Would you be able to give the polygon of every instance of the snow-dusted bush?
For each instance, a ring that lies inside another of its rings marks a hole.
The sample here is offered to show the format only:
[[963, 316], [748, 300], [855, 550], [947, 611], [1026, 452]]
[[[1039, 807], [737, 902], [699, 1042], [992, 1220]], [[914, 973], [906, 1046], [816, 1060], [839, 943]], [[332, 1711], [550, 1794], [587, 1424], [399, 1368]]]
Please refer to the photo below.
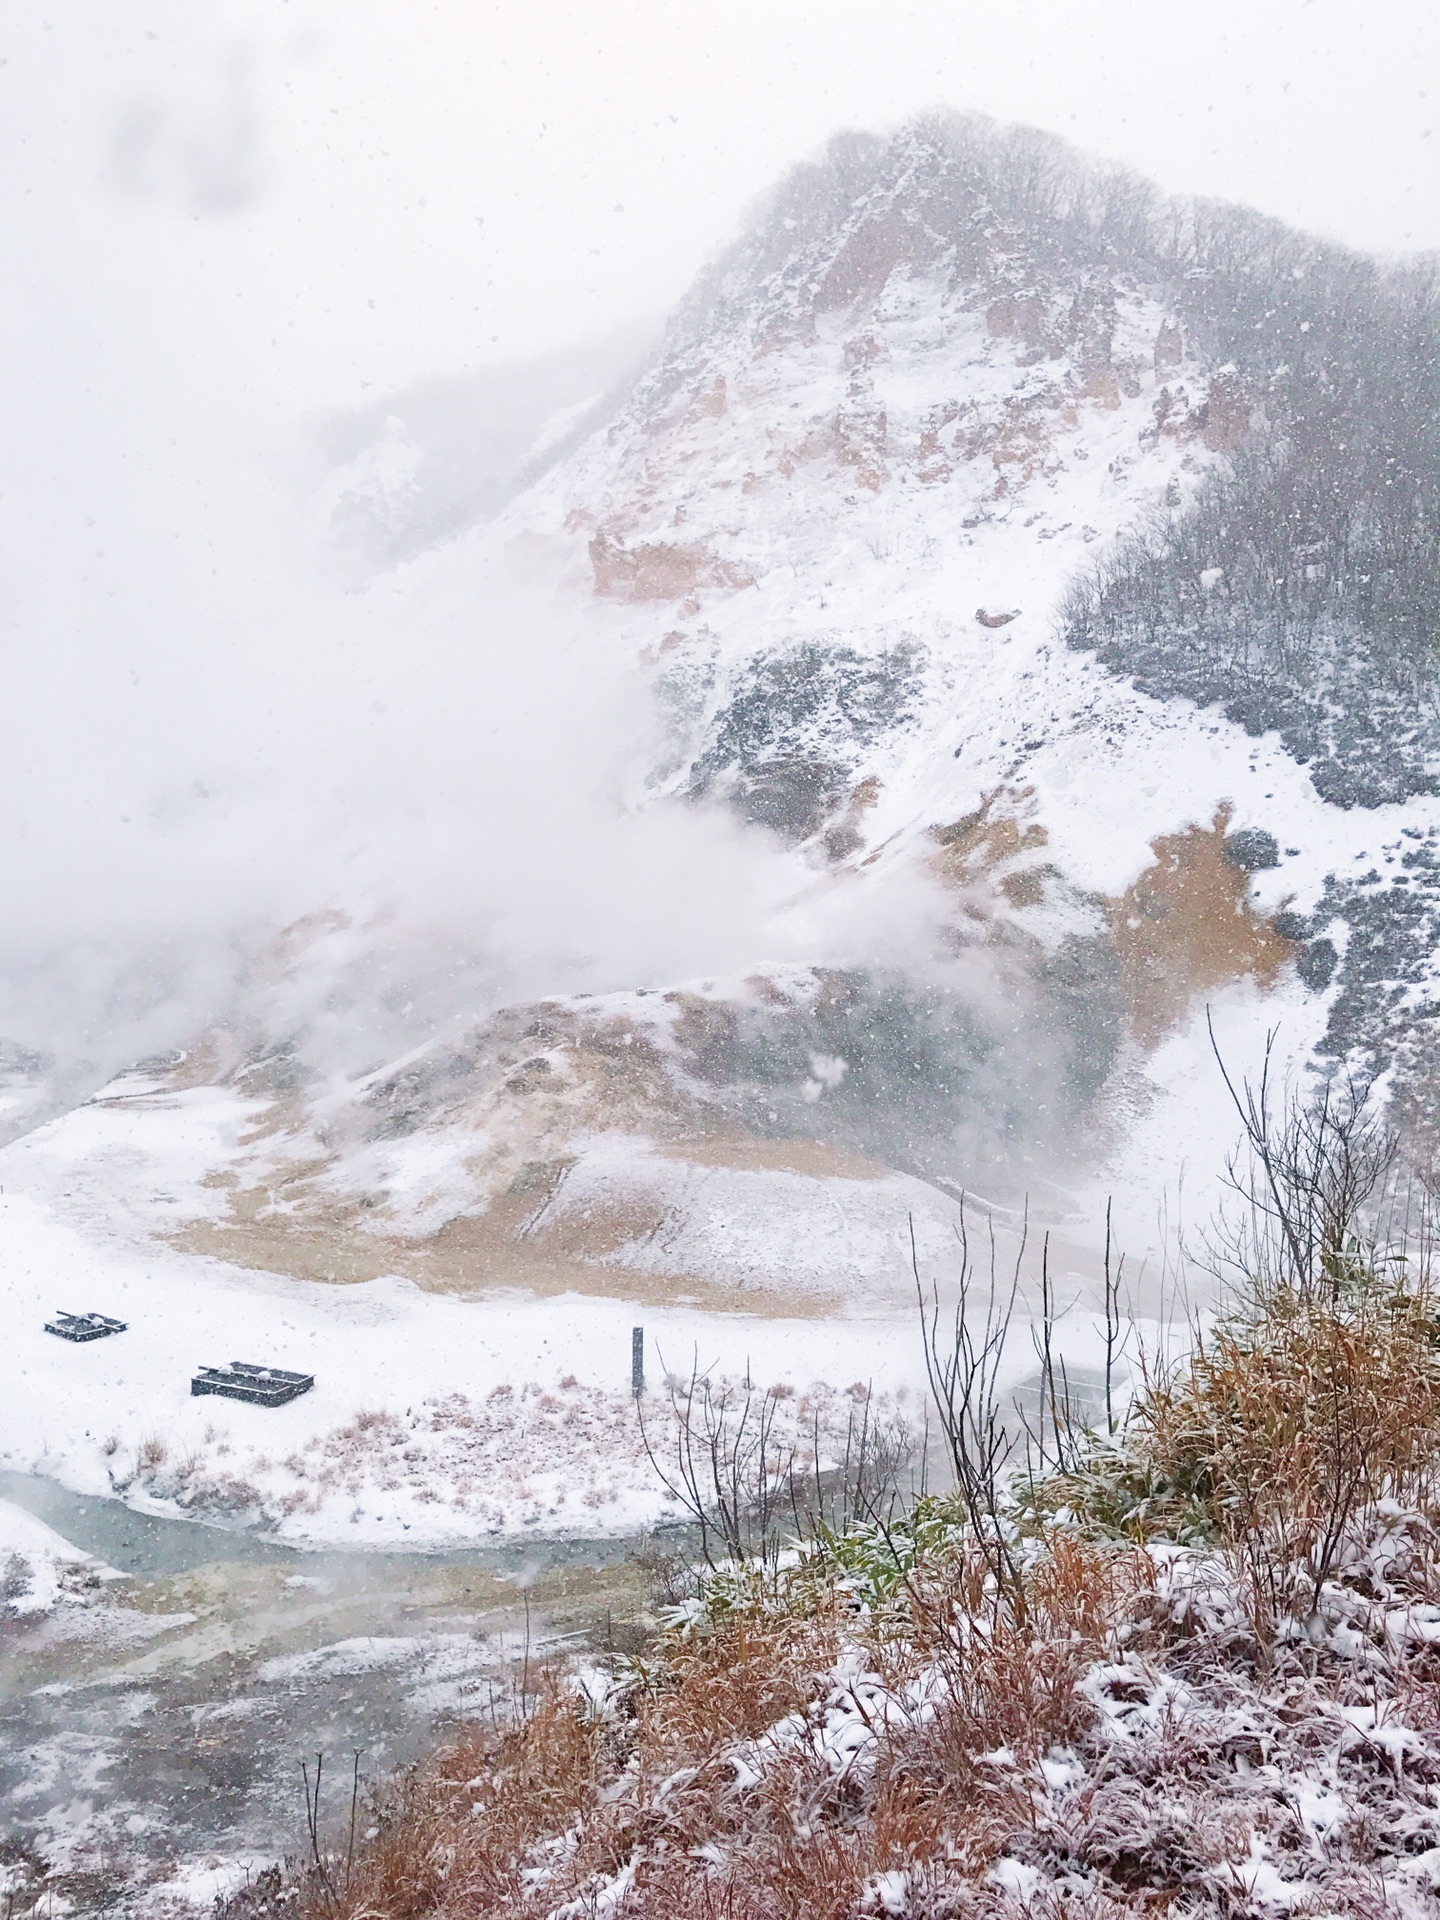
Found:
[[1011, 1551], [999, 1567], [959, 1496], [924, 1498], [905, 1514], [820, 1530], [786, 1558], [720, 1568], [638, 1659], [613, 1661], [608, 1681], [577, 1686], [556, 1670], [527, 1724], [467, 1734], [404, 1783], [346, 1887], [310, 1881], [315, 1912], [512, 1920], [713, 1920], [810, 1920], [1167, 1911], [1187, 1915], [1431, 1913], [1440, 1890], [1440, 1499], [1440, 1325], [1424, 1289], [1371, 1269], [1327, 1290], [1263, 1289], [1213, 1331], [1181, 1367], [1143, 1392], [1123, 1432], [1077, 1444], [1063, 1471], [1017, 1490], [1005, 1511]]

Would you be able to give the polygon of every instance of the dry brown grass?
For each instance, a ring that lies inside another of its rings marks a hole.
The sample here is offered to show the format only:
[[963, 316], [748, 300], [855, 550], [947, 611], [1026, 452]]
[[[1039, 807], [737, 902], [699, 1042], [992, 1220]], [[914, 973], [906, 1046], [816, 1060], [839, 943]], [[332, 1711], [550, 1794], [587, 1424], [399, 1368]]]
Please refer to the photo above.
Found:
[[818, 1678], [835, 1658], [837, 1635], [834, 1615], [800, 1622], [786, 1617], [734, 1622], [720, 1635], [677, 1652], [678, 1684], [640, 1712], [641, 1775], [658, 1783], [684, 1764], [697, 1769], [686, 1785], [665, 1795], [664, 1828], [631, 1827], [612, 1857], [633, 1858], [642, 1836], [650, 1842], [620, 1912], [649, 1920], [704, 1920], [720, 1915], [770, 1920], [840, 1920], [861, 1910], [868, 1887], [886, 1871], [932, 1863], [936, 1886], [976, 1881], [1031, 1813], [1022, 1777], [986, 1765], [981, 1757], [1006, 1747], [1028, 1760], [1082, 1733], [1094, 1715], [1074, 1684], [1098, 1650], [1111, 1580], [1093, 1550], [1068, 1549], [1035, 1571], [1030, 1630], [999, 1621], [985, 1636], [958, 1642], [952, 1629], [983, 1584], [984, 1564], [959, 1555], [914, 1590], [910, 1636], [873, 1649], [893, 1688], [940, 1659], [946, 1676], [937, 1712], [921, 1724], [877, 1725], [873, 1766], [837, 1770], [822, 1754], [815, 1711], [790, 1744], [771, 1753], [748, 1788], [736, 1783], [734, 1766], [715, 1764], [737, 1738], [752, 1737], [816, 1700]]
[[1178, 1379], [1152, 1388], [1141, 1407], [1141, 1451], [1151, 1469], [1206, 1510], [1222, 1543], [1240, 1558], [1254, 1584], [1258, 1626], [1269, 1635], [1284, 1615], [1309, 1605], [1343, 1560], [1356, 1519], [1387, 1499], [1423, 1511], [1434, 1507], [1440, 1487], [1440, 1321], [1427, 1294], [1367, 1286], [1352, 1297], [1303, 1298], [1276, 1288], [1246, 1315], [1203, 1336]]
[[757, 1737], [777, 1721], [806, 1704], [814, 1696], [816, 1675], [828, 1671], [837, 1653], [839, 1624], [832, 1610], [802, 1620], [788, 1614], [740, 1613], [715, 1632], [677, 1641], [649, 1678], [637, 1716], [635, 1754], [642, 1777], [658, 1777], [734, 1741]]
[[527, 1901], [522, 1870], [528, 1859], [593, 1806], [600, 1777], [601, 1741], [597, 1727], [584, 1716], [578, 1701], [547, 1678], [535, 1709], [522, 1726], [500, 1734], [474, 1730], [405, 1778], [347, 1881], [338, 1863], [309, 1878], [309, 1909], [326, 1920], [361, 1920], [361, 1916], [384, 1916], [384, 1920], [421, 1920], [421, 1916], [473, 1916], [475, 1920], [536, 1911]]
[[855, 1913], [877, 1853], [870, 1834], [826, 1822], [797, 1822], [792, 1808], [812, 1802], [825, 1783], [814, 1781], [800, 1765], [793, 1765], [773, 1775], [751, 1809], [751, 1820], [744, 1840], [730, 1851], [720, 1872], [702, 1860], [673, 1855], [647, 1864], [637, 1875], [623, 1913], [675, 1920], [846, 1920]]
[[[1149, 1586], [1153, 1567], [1142, 1553], [1103, 1551], [1077, 1538], [1060, 1537], [1025, 1573], [1023, 1626], [1012, 1611], [995, 1608], [984, 1557], [963, 1555], [919, 1583], [913, 1597], [917, 1650], [944, 1678], [932, 1715], [886, 1740], [877, 1756], [874, 1797], [866, 1820], [870, 1845], [865, 1877], [904, 1864], [926, 1868], [938, 1912], [958, 1912], [957, 1901], [991, 1905], [984, 1876], [999, 1855], [1016, 1847], [1034, 1826], [1039, 1762], [1051, 1751], [1079, 1746], [1095, 1722], [1095, 1709], [1079, 1688], [1080, 1679], [1102, 1652], [1135, 1592]], [[912, 1912], [926, 1912], [925, 1900], [912, 1894]]]
[[[691, 1849], [735, 1830], [753, 1816], [753, 1803], [740, 1801], [725, 1751], [808, 1704], [836, 1652], [836, 1622], [818, 1617], [804, 1624], [758, 1614], [736, 1617], [715, 1634], [679, 1641], [637, 1688], [634, 1718], [620, 1734], [588, 1715], [581, 1699], [547, 1677], [537, 1707], [522, 1725], [503, 1733], [471, 1732], [405, 1779], [346, 1888], [336, 1870], [311, 1881], [311, 1910], [332, 1920], [382, 1914], [386, 1920], [484, 1920], [545, 1914], [562, 1902], [564, 1885], [582, 1888], [641, 1850]], [[556, 1863], [561, 1871], [541, 1891], [527, 1874], [584, 1815], [583, 1832]], [[668, 1908], [642, 1905], [635, 1912], [666, 1912]]]
[[[833, 1595], [804, 1611], [733, 1612], [705, 1632], [673, 1636], [637, 1678], [620, 1722], [600, 1721], [552, 1681], [527, 1724], [502, 1735], [469, 1735], [409, 1778], [345, 1892], [313, 1892], [327, 1919], [483, 1920], [501, 1914], [529, 1920], [590, 1896], [631, 1862], [634, 1870], [613, 1912], [627, 1920], [841, 1920], [862, 1911], [877, 1874], [917, 1867], [938, 1900], [967, 1886], [975, 1893], [994, 1858], [1033, 1824], [1032, 1766], [1051, 1748], [1082, 1739], [1096, 1714], [1076, 1683], [1100, 1651], [1112, 1612], [1144, 1577], [1142, 1557], [1064, 1540], [1030, 1572], [1026, 1627], [993, 1616], [984, 1634], [965, 1634], [961, 1625], [984, 1599], [984, 1561], [957, 1551], [911, 1587], [905, 1633], [878, 1636], [871, 1651], [891, 1690], [938, 1666], [944, 1680], [933, 1714], [875, 1721], [873, 1749], [863, 1764], [837, 1766], [823, 1739], [841, 1645], [856, 1624]], [[994, 1764], [1000, 1751], [1015, 1755], [1015, 1767]]]

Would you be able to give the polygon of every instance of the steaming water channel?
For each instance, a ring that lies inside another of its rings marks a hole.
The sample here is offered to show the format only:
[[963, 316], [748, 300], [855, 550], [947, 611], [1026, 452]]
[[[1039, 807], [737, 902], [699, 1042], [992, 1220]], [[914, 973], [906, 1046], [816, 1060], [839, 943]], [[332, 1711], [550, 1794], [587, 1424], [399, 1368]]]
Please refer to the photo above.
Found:
[[429, 1555], [291, 1550], [263, 1537], [138, 1513], [116, 1501], [75, 1495], [46, 1480], [0, 1472], [0, 1493], [124, 1576], [82, 1603], [66, 1603], [38, 1621], [0, 1619], [0, 1832], [59, 1871], [58, 1886], [81, 1911], [149, 1907], [177, 1861], [196, 1891], [211, 1889], [206, 1862], [269, 1861], [299, 1847], [305, 1832], [299, 1762], [326, 1754], [327, 1815], [336, 1833], [348, 1823], [351, 1758], [359, 1750], [364, 1778], [379, 1778], [425, 1749], [445, 1722], [511, 1711], [527, 1660], [548, 1648], [599, 1641], [643, 1602], [630, 1540], [529, 1540]]

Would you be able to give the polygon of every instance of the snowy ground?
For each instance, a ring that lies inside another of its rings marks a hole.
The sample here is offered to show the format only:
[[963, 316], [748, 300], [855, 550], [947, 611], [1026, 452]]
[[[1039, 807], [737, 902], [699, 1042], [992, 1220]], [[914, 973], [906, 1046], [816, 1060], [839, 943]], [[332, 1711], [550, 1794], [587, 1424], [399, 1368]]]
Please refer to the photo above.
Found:
[[[463, 1299], [395, 1275], [339, 1286], [242, 1268], [169, 1245], [166, 1233], [220, 1203], [206, 1174], [253, 1118], [252, 1105], [217, 1087], [150, 1097], [144, 1076], [134, 1076], [0, 1152], [0, 1290], [8, 1339], [9, 1387], [0, 1405], [0, 1467], [48, 1476], [77, 1491], [120, 1498], [142, 1510], [267, 1531], [282, 1541], [376, 1548], [459, 1547], [505, 1535], [618, 1535], [640, 1531], [672, 1512], [648, 1459], [630, 1388], [632, 1328], [644, 1326], [650, 1431], [663, 1447], [669, 1419], [664, 1377], [700, 1370], [784, 1392], [780, 1425], [839, 1454], [860, 1394], [918, 1430], [924, 1425], [924, 1369], [915, 1299], [903, 1288], [848, 1285], [843, 1310], [821, 1314], [800, 1288], [789, 1316], [598, 1296], [499, 1289]], [[266, 1409], [190, 1392], [194, 1370], [239, 1359], [314, 1374], [315, 1389], [284, 1408]], [[838, 1247], [846, 1235], [845, 1191], [890, 1205], [890, 1266], [909, 1265], [905, 1209], [880, 1180], [812, 1181], [777, 1172], [771, 1180], [837, 1190], [826, 1231]], [[931, 1207], [917, 1219], [927, 1271], [953, 1278], [954, 1242], [942, 1214], [953, 1202], [911, 1181]], [[126, 1323], [125, 1333], [77, 1346], [43, 1331], [56, 1309], [102, 1312]], [[1077, 1309], [1065, 1333], [1073, 1361], [1093, 1366], [1100, 1343], [1087, 1312]], [[1017, 1323], [1009, 1364], [1018, 1382], [1035, 1366], [1027, 1328]], [[742, 1223], [753, 1239], [766, 1240], [767, 1216], [751, 1205]], [[1072, 1292], [1085, 1299], [1085, 1275], [1074, 1274]], [[950, 1268], [928, 1256], [950, 1245]]]
[[[41, 1201], [7, 1190], [0, 1205], [10, 1385], [0, 1409], [0, 1465], [50, 1475], [80, 1491], [117, 1494], [140, 1506], [242, 1525], [263, 1520], [284, 1539], [375, 1546], [453, 1545], [521, 1529], [592, 1534], [635, 1530], [662, 1516], [659, 1489], [645, 1459], [628, 1387], [635, 1310], [622, 1301], [574, 1296], [457, 1300], [394, 1278], [341, 1288], [262, 1275], [157, 1247], [142, 1249], [60, 1222]], [[659, 1386], [661, 1364], [686, 1375], [694, 1364], [797, 1388], [796, 1406], [816, 1381], [838, 1391], [858, 1382], [884, 1395], [914, 1394], [919, 1358], [914, 1320], [769, 1320], [675, 1309], [645, 1309], [649, 1381]], [[316, 1374], [315, 1390], [284, 1408], [264, 1409], [189, 1392], [195, 1367], [244, 1359]], [[128, 1323], [123, 1335], [75, 1346], [42, 1331], [55, 1307], [107, 1313]]]
[[0, 1500], [0, 1620], [48, 1613], [66, 1598], [81, 1601], [91, 1596], [112, 1571], [70, 1543], [44, 1523], [8, 1501]]
[[[773, 1318], [587, 1296], [499, 1293], [472, 1300], [427, 1291], [396, 1276], [342, 1287], [255, 1273], [146, 1241], [120, 1202], [108, 1232], [97, 1187], [76, 1189], [79, 1218], [62, 1218], [63, 1197], [15, 1191], [26, 1142], [5, 1155], [6, 1189], [0, 1200], [0, 1283], [8, 1341], [9, 1388], [0, 1405], [0, 1466], [50, 1476], [76, 1491], [120, 1497], [143, 1510], [270, 1530], [280, 1541], [378, 1548], [454, 1547], [517, 1533], [598, 1536], [642, 1530], [671, 1511], [647, 1459], [630, 1392], [631, 1329], [643, 1324], [653, 1434], [666, 1432], [665, 1373], [687, 1378], [693, 1367], [784, 1391], [783, 1420], [804, 1436], [816, 1425], [838, 1454], [857, 1396], [867, 1392], [918, 1430], [924, 1422], [923, 1360], [915, 1305], [888, 1303], [883, 1312]], [[193, 1370], [236, 1358], [315, 1374], [314, 1391], [278, 1410], [190, 1394]], [[57, 1308], [105, 1313], [128, 1323], [124, 1334], [78, 1346], [46, 1334], [43, 1323]], [[1100, 1339], [1089, 1310], [1075, 1308], [1063, 1335], [1073, 1364], [1094, 1368]], [[1016, 1324], [1007, 1365], [1018, 1384], [1035, 1368], [1026, 1322]]]

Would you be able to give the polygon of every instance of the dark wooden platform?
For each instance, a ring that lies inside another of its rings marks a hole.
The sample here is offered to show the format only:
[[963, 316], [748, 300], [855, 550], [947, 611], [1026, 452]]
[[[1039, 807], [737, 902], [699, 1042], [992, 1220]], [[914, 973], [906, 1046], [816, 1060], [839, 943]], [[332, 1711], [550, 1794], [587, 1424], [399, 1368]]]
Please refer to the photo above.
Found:
[[45, 1332], [69, 1341], [81, 1343], [103, 1338], [127, 1330], [128, 1323], [97, 1313], [76, 1314], [57, 1311], [54, 1319], [45, 1323]]
[[235, 1361], [222, 1368], [200, 1367], [192, 1379], [191, 1396], [213, 1394], [263, 1406], [280, 1406], [311, 1390], [315, 1376]]

